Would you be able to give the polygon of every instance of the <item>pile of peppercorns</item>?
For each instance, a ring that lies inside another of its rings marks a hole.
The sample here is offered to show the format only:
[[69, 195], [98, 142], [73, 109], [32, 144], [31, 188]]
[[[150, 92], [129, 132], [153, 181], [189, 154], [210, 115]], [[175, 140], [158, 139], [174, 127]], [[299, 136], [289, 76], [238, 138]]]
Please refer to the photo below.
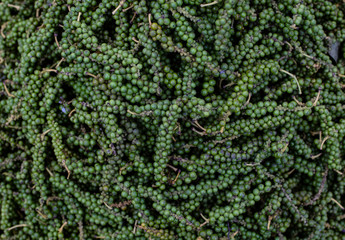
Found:
[[0, 4], [0, 232], [1, 239], [228, 239], [345, 239], [345, 158], [345, 92], [345, 3], [341, 0], [154, 0], [48, 0], [24, 1], [2, 0]]

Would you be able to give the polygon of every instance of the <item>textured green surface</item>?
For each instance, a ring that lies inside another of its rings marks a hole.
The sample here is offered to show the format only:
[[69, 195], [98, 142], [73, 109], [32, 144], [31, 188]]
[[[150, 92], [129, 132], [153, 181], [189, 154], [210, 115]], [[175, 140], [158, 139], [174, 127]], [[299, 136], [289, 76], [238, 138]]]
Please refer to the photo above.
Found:
[[[345, 225], [344, 137], [345, 133], [345, 67], [344, 50], [345, 30], [345, 1], [251, 0], [163, 0], [149, 1], [142, 0], [22, 1], [3, 0], [0, 4], [0, 211], [0, 234], [2, 239], [277, 239], [344, 239]], [[338, 45], [339, 51], [331, 47]]]

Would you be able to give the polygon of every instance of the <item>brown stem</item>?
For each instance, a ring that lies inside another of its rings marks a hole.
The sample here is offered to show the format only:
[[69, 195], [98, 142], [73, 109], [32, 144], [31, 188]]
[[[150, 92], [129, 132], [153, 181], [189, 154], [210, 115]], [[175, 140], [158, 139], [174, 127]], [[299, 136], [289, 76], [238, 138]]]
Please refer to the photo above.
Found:
[[63, 159], [62, 164], [66, 170], [68, 174], [67, 177], [68, 180], [69, 178], [71, 173], [66, 164], [65, 159], [64, 161]]
[[268, 219], [267, 230], [271, 229], [270, 228], [271, 222], [273, 218], [273, 216], [269, 216]]
[[82, 221], [80, 221], [78, 222], [79, 228], [78, 226], [79, 232], [79, 239], [81, 240], [85, 239], [84, 238], [83, 234], [84, 236], [83, 231], [83, 225]]
[[201, 126], [198, 122], [199, 121], [195, 120], [191, 122], [194, 126], [198, 127], [205, 132], [206, 132], [206, 129]]
[[80, 17], [82, 13], [80, 11], [78, 14], [77, 21], [79, 22], [80, 21]]
[[46, 204], [49, 205], [49, 202], [55, 200], [61, 200], [63, 199], [56, 196], [51, 196], [53, 197], [48, 197], [46, 201]]
[[114, 15], [122, 6], [125, 2], [125, 0], [121, 0], [118, 6], [112, 13]]
[[333, 198], [331, 198], [331, 202], [332, 201], [338, 205], [343, 211], [344, 209], [344, 207], [337, 201]]
[[36, 210], [37, 212], [42, 218], [47, 219], [48, 217], [37, 209]]
[[228, 84], [223, 87], [224, 88], [230, 87], [236, 84], [233, 82], [232, 82]]
[[293, 173], [296, 169], [293, 169], [286, 174], [289, 175]]
[[178, 169], [169, 164], [165, 164], [176, 172]]
[[293, 78], [294, 78], [297, 84], [299, 90], [299, 94], [302, 94], [301, 88], [298, 81], [297, 77], [293, 74], [285, 70], [281, 69], [280, 70], [280, 71], [287, 74]]
[[59, 43], [57, 39], [57, 35], [55, 33], [54, 36], [55, 42], [58, 48], [59, 50], [60, 48], [60, 47]]
[[5, 22], [5, 23], [1, 25], [1, 29], [0, 32], [1, 36], [5, 39], [6, 37], [4, 33], [3, 32], [6, 27], [7, 26], [9, 22]]
[[111, 210], [114, 209], [110, 206], [105, 202], [104, 201], [105, 206], [109, 209]]
[[130, 9], [133, 8], [134, 4], [132, 3], [128, 8], [121, 10], [124, 12], [125, 12]]
[[57, 69], [60, 65], [65, 59], [66, 58], [62, 58], [58, 63], [56, 66]]
[[321, 91], [321, 89], [319, 89], [317, 96], [313, 104], [313, 106], [317, 106], [316, 105], [319, 99]]
[[49, 129], [47, 130], [41, 134], [40, 139], [41, 137], [41, 141], [43, 141], [45, 135], [51, 131], [53, 129]]
[[9, 4], [6, 5], [9, 7], [10, 7], [14, 8], [19, 11], [21, 7], [17, 5]]
[[236, 232], [231, 235], [232, 240], [237, 234], [238, 234], [239, 230], [236, 231]]
[[136, 113], [131, 111], [128, 109], [127, 108], [127, 112], [133, 115], [140, 115]]
[[60, 232], [58, 233], [62, 233], [63, 229], [67, 223], [68, 222], [64, 222], [62, 226], [60, 227], [58, 231]]
[[320, 146], [320, 150], [324, 149], [323, 148], [324, 143], [330, 138], [330, 136], [326, 136], [323, 141], [322, 141]]
[[297, 99], [294, 95], [293, 97], [294, 101], [300, 106], [305, 106], [305, 104], [297, 100]]
[[199, 228], [200, 228], [209, 223], [209, 219], [207, 219], [207, 218], [203, 216], [204, 215], [200, 213], [201, 217], [203, 218], [205, 222], [200, 225]]
[[5, 83], [6, 82], [3, 82], [4, 88], [6, 92], [9, 97], [16, 97], [14, 95], [9, 92]]
[[316, 155], [312, 155], [311, 158], [311, 159], [315, 159], [321, 156], [323, 154], [321, 153], [320, 153]]
[[151, 28], [152, 23], [151, 20], [151, 13], [148, 14], [149, 27]]
[[138, 44], [141, 42], [134, 37], [132, 37], [132, 40]]
[[202, 132], [198, 131], [194, 128], [192, 128], [192, 132], [193, 131], [202, 136], [206, 135], [206, 132]]
[[172, 182], [173, 186], [175, 184], [181, 172], [181, 170], [178, 170], [177, 176], [175, 178]]
[[135, 12], [131, 20], [130, 21], [131, 24], [134, 20], [137, 14], [137, 12]]
[[71, 116], [76, 110], [74, 107], [73, 111], [72, 109], [68, 115], [68, 117], [72, 117]]
[[246, 102], [243, 107], [247, 106], [249, 103], [251, 99], [252, 94], [250, 93], [249, 92], [248, 98]]
[[96, 79], [98, 79], [98, 77], [93, 74], [89, 73], [90, 72], [86, 72], [85, 74], [92, 77]]
[[136, 229], [138, 221], [137, 219], [135, 222], [135, 223], [132, 233], [135, 234], [136, 234]]
[[200, 7], [205, 7], [214, 5], [218, 3], [218, 1], [214, 1], [214, 2], [204, 4], [200, 4]]
[[289, 142], [288, 142], [281, 151], [283, 154], [285, 152], [289, 144]]
[[16, 225], [11, 227], [5, 230], [10, 231], [16, 228], [22, 227], [26, 227], [29, 225], [25, 224], [18, 224], [20, 225]]
[[46, 169], [46, 170], [49, 174], [50, 176], [54, 176], [51, 171], [47, 168]]

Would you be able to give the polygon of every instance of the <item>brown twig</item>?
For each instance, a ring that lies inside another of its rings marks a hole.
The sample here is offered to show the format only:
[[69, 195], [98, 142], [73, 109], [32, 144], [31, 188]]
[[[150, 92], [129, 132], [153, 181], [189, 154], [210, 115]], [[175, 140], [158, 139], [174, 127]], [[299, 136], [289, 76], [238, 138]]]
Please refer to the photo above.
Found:
[[9, 97], [16, 97], [14, 95], [9, 92], [5, 83], [4, 81], [3, 83], [5, 91]]
[[343, 211], [344, 209], [344, 207], [337, 201], [333, 198], [331, 198], [331, 202], [332, 201], [338, 205]]
[[57, 39], [57, 34], [54, 34], [54, 36], [55, 42], [58, 48], [59, 50], [60, 48], [60, 47], [59, 43]]
[[231, 237], [232, 239], [238, 234], [239, 230], [238, 229], [235, 233], [231, 234]]
[[323, 154], [321, 153], [320, 153], [316, 155], [311, 155], [311, 159], [315, 159], [321, 156]]
[[78, 14], [77, 21], [79, 22], [80, 21], [80, 17], [82, 13], [80, 11]]
[[109, 209], [111, 210], [114, 209], [110, 206], [105, 202], [104, 201], [105, 206]]
[[201, 217], [203, 218], [205, 222], [200, 225], [199, 228], [200, 228], [209, 223], [209, 219], [207, 219], [207, 218], [203, 216], [204, 215], [200, 213]]
[[6, 229], [8, 231], [10, 231], [16, 228], [22, 227], [26, 227], [29, 225], [25, 224], [20, 224], [16, 225]]
[[138, 44], [141, 42], [134, 37], [132, 37], [132, 40]]
[[299, 94], [302, 94], [301, 88], [298, 81], [297, 77], [293, 74], [285, 70], [281, 69], [280, 70], [280, 71], [286, 74], [287, 74], [293, 78], [294, 78], [297, 84], [299, 90]]
[[214, 2], [204, 4], [200, 4], [200, 7], [205, 7], [214, 5], [218, 3], [218, 1], [214, 1]]
[[326, 136], [321, 143], [320, 148], [321, 151], [323, 148], [324, 143], [330, 138], [330, 136]]
[[228, 84], [223, 87], [224, 88], [230, 87], [236, 84], [237, 83], [232, 82]]
[[14, 8], [19, 11], [21, 7], [17, 5], [9, 4], [6, 5], [9, 7], [10, 7]]
[[67, 222], [64, 222], [62, 226], [59, 228], [58, 232], [61, 234], [63, 230], [63, 229], [65, 226], [66, 224], [67, 226]]
[[270, 228], [271, 222], [274, 217], [273, 216], [269, 216], [268, 218], [267, 229], [268, 231]]
[[192, 132], [193, 131], [202, 136], [207, 135], [207, 133], [206, 132], [202, 132], [198, 131], [194, 128], [192, 128]]
[[166, 165], [175, 171], [175, 172], [179, 170], [178, 169], [169, 164], [166, 164]]
[[79, 234], [79, 238], [80, 240], [84, 240], [83, 228], [83, 224], [82, 221], [79, 221], [78, 224]]
[[149, 27], [151, 28], [152, 23], [151, 20], [151, 13], [148, 14]]
[[73, 111], [72, 109], [68, 115], [68, 117], [72, 117], [71, 116], [76, 110], [74, 107]]
[[47, 168], [46, 169], [46, 170], [49, 174], [50, 176], [54, 176], [52, 172]]
[[319, 99], [321, 91], [321, 89], [319, 89], [317, 96], [313, 104], [314, 108], [315, 107]]
[[49, 129], [47, 130], [41, 134], [40, 139], [41, 137], [41, 140], [42, 142], [46, 134], [50, 132], [52, 129]]
[[136, 113], [131, 111], [128, 109], [127, 108], [127, 112], [133, 115], [140, 115]]
[[246, 107], [249, 103], [251, 99], [252, 94], [250, 93], [249, 92], [248, 98], [246, 102], [243, 106], [242, 108]]
[[305, 104], [297, 100], [298, 99], [294, 96], [292, 97], [296, 103], [300, 106], [305, 106]]
[[193, 124], [197, 127], [198, 127], [205, 132], [206, 132], [206, 129], [201, 126], [198, 122], [199, 121], [196, 120], [192, 121], [192, 123]]
[[288, 176], [293, 173], [296, 169], [293, 169], [287, 173]]
[[48, 197], [46, 201], [46, 204], [49, 205], [49, 202], [55, 200], [62, 200], [62, 198], [55, 196], [51, 196], [53, 197]]
[[66, 58], [62, 58], [58, 63], [56, 66], [57, 69], [60, 65], [65, 59]]
[[5, 40], [6, 36], [3, 32], [8, 24], [10, 22], [5, 22], [5, 23], [1, 25], [1, 28], [0, 33], [1, 35]]
[[137, 14], [137, 12], [135, 12], [131, 20], [130, 21], [131, 24], [134, 20]]
[[36, 209], [37, 213], [43, 218], [46, 219], [49, 218], [44, 214], [41, 212], [39, 211], [41, 210]]
[[132, 3], [128, 8], [121, 10], [124, 12], [125, 12], [130, 9], [133, 8], [134, 4]]
[[125, 2], [125, 0], [121, 0], [118, 6], [112, 13], [114, 15], [122, 6]]
[[98, 79], [98, 77], [93, 74], [92, 74], [88, 72], [87, 72], [84, 74], [92, 77], [96, 79]]
[[172, 182], [173, 186], [175, 184], [181, 172], [181, 171], [179, 168], [177, 175], [173, 181]]
[[62, 164], [66, 170], [68, 174], [67, 177], [68, 180], [69, 178], [71, 173], [66, 164], [65, 159], [64, 161], [63, 159]]
[[54, 69], [43, 69], [43, 71], [41, 71], [39, 75], [40, 75], [41, 78], [43, 74], [47, 72], [51, 72], [58, 73], [58, 71]]
[[289, 142], [288, 142], [281, 151], [281, 153], [284, 153], [286, 150], [289, 144]]
[[135, 234], [136, 234], [136, 229], [138, 221], [137, 219], [135, 222], [135, 223], [132, 233]]

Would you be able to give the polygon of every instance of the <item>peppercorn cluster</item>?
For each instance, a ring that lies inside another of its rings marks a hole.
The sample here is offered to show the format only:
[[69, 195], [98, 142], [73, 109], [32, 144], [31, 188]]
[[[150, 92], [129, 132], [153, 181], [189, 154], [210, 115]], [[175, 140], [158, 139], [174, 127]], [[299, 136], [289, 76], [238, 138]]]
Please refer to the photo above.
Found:
[[345, 160], [345, 92], [345, 5], [343, 0], [80, 0], [28, 0], [24, 1], [2, 0], [0, 6], [0, 233], [1, 239], [213, 239], [344, 239], [345, 229]]

